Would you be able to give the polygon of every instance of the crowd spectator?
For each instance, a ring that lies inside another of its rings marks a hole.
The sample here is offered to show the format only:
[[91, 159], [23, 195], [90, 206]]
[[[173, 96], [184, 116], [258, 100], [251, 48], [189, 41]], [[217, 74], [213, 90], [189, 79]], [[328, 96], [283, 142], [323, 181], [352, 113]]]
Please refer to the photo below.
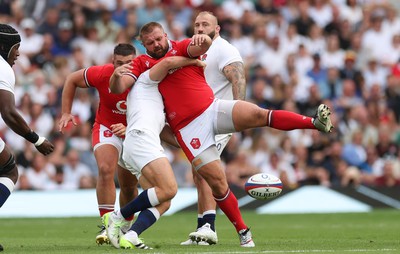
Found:
[[[244, 60], [248, 85], [246, 99], [266, 108], [291, 110], [306, 115], [312, 115], [317, 105], [325, 103], [331, 106], [335, 132], [329, 135], [299, 130], [285, 133], [272, 130], [253, 130], [235, 134], [222, 155], [231, 184], [242, 185], [244, 178], [254, 172], [276, 172], [292, 189], [305, 184], [322, 184], [328, 186], [349, 186], [360, 184], [375, 186], [396, 186], [399, 180], [399, 166], [392, 162], [400, 159], [400, 27], [399, 10], [388, 1], [326, 0], [289, 0], [283, 1], [261, 0], [234, 0], [224, 1], [202, 0], [136, 0], [94, 1], [74, 0], [70, 1], [10, 1], [11, 5], [0, 4], [0, 22], [14, 25], [23, 38], [20, 49], [21, 55], [14, 67], [16, 74], [16, 104], [22, 115], [37, 133], [54, 138], [56, 149], [44, 164], [52, 165], [51, 174], [52, 188], [85, 188], [94, 186], [95, 175], [89, 135], [98, 99], [97, 94], [79, 92], [75, 98], [73, 111], [78, 117], [82, 127], [73, 131], [69, 128], [61, 137], [53, 127], [60, 117], [60, 96], [66, 76], [73, 71], [92, 65], [99, 65], [109, 61], [113, 45], [120, 42], [130, 42], [136, 47], [138, 54], [145, 54], [144, 49], [137, 37], [141, 26], [150, 21], [161, 22], [171, 39], [179, 40], [193, 35], [192, 21], [199, 11], [213, 11], [218, 18], [222, 36], [237, 47]], [[19, 189], [36, 189], [29, 181], [28, 172], [35, 172], [36, 156], [26, 143], [6, 128], [0, 120], [0, 134], [15, 151], [18, 164], [23, 168]], [[165, 146], [167, 153], [171, 154], [171, 161], [180, 186], [192, 186], [191, 177], [187, 177], [187, 165], [179, 156], [179, 150]], [[71, 184], [69, 179], [75, 167], [84, 168]]]

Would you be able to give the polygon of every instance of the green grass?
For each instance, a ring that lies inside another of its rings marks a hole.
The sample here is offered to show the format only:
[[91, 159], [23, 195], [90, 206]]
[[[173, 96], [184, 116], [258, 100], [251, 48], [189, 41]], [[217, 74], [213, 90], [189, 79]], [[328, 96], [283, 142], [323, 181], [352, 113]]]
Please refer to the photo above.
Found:
[[246, 223], [251, 227], [256, 247], [249, 249], [239, 247], [239, 241], [233, 227], [224, 215], [217, 215], [217, 228], [219, 243], [213, 246], [183, 246], [179, 245], [194, 228], [196, 213], [180, 213], [170, 216], [163, 217], [150, 229], [142, 235], [146, 243], [155, 249], [151, 251], [139, 250], [119, 250], [109, 246], [97, 246], [94, 241], [97, 229], [99, 218], [57, 218], [29, 219], [0, 219], [0, 242], [5, 248], [4, 253], [38, 253], [42, 254], [51, 253], [135, 253], [139, 252], [152, 253], [290, 253], [366, 253], [386, 254], [400, 253], [400, 210], [381, 210], [368, 213], [338, 214], [306, 214], [284, 215], [259, 215], [247, 211], [243, 213]]

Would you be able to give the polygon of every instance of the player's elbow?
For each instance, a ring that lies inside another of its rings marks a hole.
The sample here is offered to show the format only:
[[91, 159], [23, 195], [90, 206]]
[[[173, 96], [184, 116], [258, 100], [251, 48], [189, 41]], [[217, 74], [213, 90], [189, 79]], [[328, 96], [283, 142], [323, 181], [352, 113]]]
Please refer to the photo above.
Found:
[[169, 69], [173, 67], [174, 65], [175, 60], [172, 56], [172, 58], [170, 57], [165, 58], [163, 59], [163, 63], [166, 67], [167, 68]]
[[6, 124], [10, 122], [14, 119], [15, 119], [15, 115], [19, 113], [15, 110], [15, 107], [10, 106], [8, 107], [2, 107], [1, 112], [0, 110], [2, 118]]

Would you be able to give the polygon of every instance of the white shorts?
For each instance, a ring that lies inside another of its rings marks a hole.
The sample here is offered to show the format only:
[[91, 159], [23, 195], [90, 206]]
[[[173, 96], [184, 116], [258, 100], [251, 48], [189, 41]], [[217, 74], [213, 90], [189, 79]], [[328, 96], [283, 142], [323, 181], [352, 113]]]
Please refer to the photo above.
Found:
[[5, 146], [5, 142], [0, 138], [0, 153], [4, 150]]
[[149, 163], [154, 160], [159, 158], [166, 157], [163, 147], [161, 145], [160, 137], [151, 132], [144, 130], [131, 130], [126, 136], [123, 145], [124, 149], [123, 150], [122, 157], [125, 163], [127, 169], [139, 179], [140, 178], [142, 169]]
[[[221, 134], [227, 134], [235, 132], [232, 117], [233, 106], [238, 101], [228, 100], [222, 100], [216, 99], [205, 111], [186, 126], [179, 130], [176, 134], [177, 140], [184, 152], [190, 162], [205, 150], [211, 146], [217, 146], [216, 135]], [[228, 140], [230, 139], [227, 139], [225, 144], [221, 143], [221, 148], [219, 151], [220, 155]]]
[[119, 157], [118, 165], [119, 165], [124, 168], [126, 168], [121, 156], [122, 154], [123, 139], [115, 135], [110, 129], [105, 126], [98, 123], [93, 124], [92, 133], [92, 143], [93, 151], [94, 151], [99, 147], [106, 144], [114, 146], [118, 151]]
[[220, 134], [215, 136], [216, 145], [219, 155], [221, 155], [224, 149], [231, 138], [232, 137], [232, 133], [228, 134]]

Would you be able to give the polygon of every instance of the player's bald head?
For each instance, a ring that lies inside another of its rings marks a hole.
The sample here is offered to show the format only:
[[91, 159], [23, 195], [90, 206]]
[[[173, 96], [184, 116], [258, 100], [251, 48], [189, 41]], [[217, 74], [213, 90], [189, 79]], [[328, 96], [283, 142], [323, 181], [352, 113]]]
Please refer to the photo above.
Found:
[[202, 12], [200, 12], [196, 17], [194, 24], [194, 33], [197, 34], [206, 34], [210, 36], [213, 40], [219, 36], [220, 28], [219, 24], [218, 26], [218, 21], [216, 17], [213, 13], [206, 11]]
[[210, 23], [211, 25], [216, 26], [218, 25], [218, 20], [216, 16], [211, 12], [207, 11], [203, 11], [201, 12], [197, 15], [196, 20], [201, 18], [203, 19], [207, 19]]

